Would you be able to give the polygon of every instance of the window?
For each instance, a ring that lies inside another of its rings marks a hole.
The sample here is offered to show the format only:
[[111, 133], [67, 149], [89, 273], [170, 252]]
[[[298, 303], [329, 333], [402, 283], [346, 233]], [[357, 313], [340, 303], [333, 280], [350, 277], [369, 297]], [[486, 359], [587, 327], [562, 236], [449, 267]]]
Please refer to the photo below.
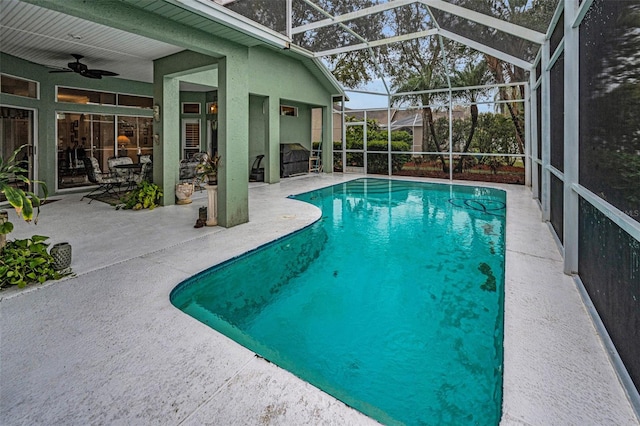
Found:
[[182, 103], [182, 113], [185, 114], [200, 114], [200, 103], [188, 103], [184, 102], [186, 103]]
[[92, 185], [87, 178], [84, 161], [84, 157], [95, 157], [99, 163], [102, 171], [108, 171], [107, 158], [114, 155], [115, 115], [84, 114], [75, 112], [57, 112], [57, 183], [58, 189], [65, 189]]
[[183, 154], [182, 158], [185, 159], [191, 158], [192, 156], [200, 151], [200, 119], [182, 119], [182, 138]]
[[290, 116], [297, 117], [298, 115], [298, 108], [296, 107], [281, 105], [280, 110], [280, 114], [286, 116]]
[[57, 123], [57, 188], [62, 189], [89, 186], [93, 185], [87, 178], [84, 162], [84, 157], [95, 157], [103, 173], [109, 171], [108, 164], [108, 158], [118, 156], [128, 156], [137, 164], [141, 155], [153, 155], [153, 127], [152, 118], [131, 116], [117, 115], [88, 114], [76, 112], [59, 111], [56, 113]]
[[123, 94], [118, 94], [118, 105], [123, 106], [134, 107], [146, 109], [153, 109], [153, 98], [151, 97], [133, 95]]
[[153, 106], [153, 97], [125, 94], [118, 94], [114, 92], [107, 92], [65, 87], [57, 87], [57, 101], [62, 102], [80, 104], [114, 105], [137, 108], [152, 110]]
[[116, 105], [116, 94], [107, 92], [95, 91], [83, 89], [79, 89], [64, 87], [58, 87], [57, 94], [57, 102], [63, 102], [81, 104], [115, 105]]
[[29, 98], [38, 99], [38, 83], [34, 81], [24, 79], [15, 77], [5, 74], [0, 74], [0, 81], [1, 93], [4, 93], [12, 95], [25, 97]]

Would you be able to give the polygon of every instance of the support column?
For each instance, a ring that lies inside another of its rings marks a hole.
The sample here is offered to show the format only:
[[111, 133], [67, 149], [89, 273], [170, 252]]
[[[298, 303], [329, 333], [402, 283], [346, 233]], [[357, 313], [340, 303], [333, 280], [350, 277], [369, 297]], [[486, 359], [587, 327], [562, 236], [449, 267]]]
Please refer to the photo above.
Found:
[[550, 102], [550, 73], [548, 68], [550, 60], [550, 51], [549, 40], [546, 40], [542, 46], [542, 79], [540, 88], [542, 91], [542, 117], [539, 118], [542, 120], [542, 151], [541, 155], [542, 167], [541, 166], [542, 174], [541, 179], [542, 187], [540, 193], [541, 194], [542, 220], [546, 222], [550, 222], [550, 194], [551, 178], [549, 169], [550, 161], [550, 151], [551, 147], [550, 142], [551, 135], [550, 124], [551, 117], [550, 114], [551, 107]]
[[321, 154], [322, 170], [325, 173], [333, 173], [333, 122], [332, 103], [330, 103], [330, 107], [322, 107], [323, 116], [322, 137], [322, 150]]
[[524, 156], [525, 178], [525, 187], [531, 187], [531, 170], [532, 166], [531, 155], [531, 148], [533, 141], [531, 120], [532, 114], [532, 87], [531, 81], [535, 79], [535, 66], [534, 69], [530, 70], [530, 83], [525, 86], [525, 100], [524, 104], [525, 110], [525, 149]]
[[530, 72], [530, 86], [532, 90], [530, 90], [530, 100], [529, 104], [530, 114], [530, 137], [529, 148], [530, 156], [528, 176], [530, 176], [530, 183], [534, 197], [537, 196], [539, 190], [538, 185], [538, 163], [535, 161], [538, 157], [538, 147], [537, 145], [538, 137], [537, 122], [542, 119], [537, 115], [537, 95], [539, 90], [541, 90], [541, 86], [535, 86], [539, 77], [535, 71], [536, 67]]
[[205, 187], [207, 191], [208, 203], [208, 207], [206, 225], [209, 226], [215, 226], [218, 224], [217, 213], [218, 215], [217, 200], [217, 192], [218, 188], [217, 185], [208, 185], [208, 183]]
[[564, 17], [564, 113], [564, 162], [563, 221], [564, 273], [570, 275], [578, 272], [579, 196], [572, 188], [573, 184], [577, 184], [579, 180], [579, 96], [579, 29], [572, 26], [577, 16], [579, 6], [577, 2], [565, 0]]
[[180, 103], [176, 101], [180, 97], [179, 79], [158, 75], [156, 81], [162, 81], [162, 85], [156, 85], [156, 90], [154, 94], [154, 104], [160, 105], [160, 120], [154, 123], [154, 132], [158, 137], [153, 137], [153, 172], [154, 182], [162, 188], [164, 193], [162, 205], [172, 205], [175, 201], [175, 185], [178, 180], [178, 167], [180, 151], [180, 116], [179, 111]]
[[265, 171], [265, 182], [272, 183], [280, 182], [280, 103], [279, 98], [270, 95], [265, 101], [267, 114], [266, 121], [267, 126], [266, 133], [266, 141], [267, 159]]
[[218, 61], [219, 71], [218, 103], [219, 107], [218, 145], [221, 158], [218, 175], [218, 221], [221, 226], [230, 227], [244, 223], [249, 222], [248, 199], [249, 159], [249, 104], [248, 81], [248, 54], [246, 49], [238, 49], [237, 51]]

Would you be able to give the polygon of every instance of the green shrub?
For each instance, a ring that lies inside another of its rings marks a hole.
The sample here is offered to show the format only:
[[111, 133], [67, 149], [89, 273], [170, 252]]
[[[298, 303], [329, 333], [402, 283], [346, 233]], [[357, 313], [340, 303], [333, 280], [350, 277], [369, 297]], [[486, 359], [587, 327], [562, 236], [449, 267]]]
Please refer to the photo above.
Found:
[[[388, 156], [386, 152], [388, 147], [388, 142], [385, 140], [368, 140], [368, 157], [367, 172], [375, 174], [388, 174]], [[406, 164], [411, 158], [410, 154], [392, 154], [392, 172], [396, 172], [401, 170], [404, 164]], [[393, 140], [391, 143], [391, 151], [396, 152], [401, 151], [406, 152], [411, 151], [411, 144], [404, 141], [399, 141]]]
[[147, 208], [151, 210], [158, 206], [157, 201], [159, 201], [163, 195], [162, 189], [158, 185], [145, 181], [141, 181], [135, 189], [126, 195], [123, 200], [124, 204], [117, 207], [118, 208], [138, 210]]
[[[368, 153], [367, 158], [367, 169], [368, 173], [377, 174], [388, 174], [388, 156], [386, 152], [388, 148], [388, 134], [386, 130], [380, 130], [375, 123], [369, 123], [367, 131], [367, 149]], [[391, 150], [394, 152], [407, 152], [411, 151], [413, 142], [413, 137], [408, 131], [391, 131]], [[348, 128], [346, 136], [346, 149], [351, 150], [364, 150], [362, 127], [352, 126]], [[364, 167], [364, 158], [363, 153], [346, 152], [346, 164], [349, 166], [360, 167]], [[407, 163], [411, 158], [410, 154], [392, 154], [392, 171], [396, 172], [402, 169], [403, 165]], [[334, 157], [335, 167], [338, 171], [342, 170], [341, 157], [342, 145], [342, 141], [334, 141], [333, 146], [334, 152], [339, 152]]]
[[[47, 188], [43, 181], [33, 181], [28, 178], [28, 173], [26, 161], [16, 159], [22, 150], [27, 148], [27, 145], [23, 145], [18, 148], [7, 158], [0, 157], [0, 194], [4, 195], [7, 201], [14, 209], [18, 217], [22, 217], [26, 222], [37, 221], [41, 204], [47, 197]], [[0, 234], [5, 235], [13, 231], [14, 226], [10, 221], [6, 220], [0, 222]], [[25, 190], [30, 185], [39, 185], [43, 192], [43, 197], [39, 198], [35, 193]], [[0, 250], [4, 242], [4, 238], [0, 242]], [[34, 218], [34, 208], [36, 209]]]
[[31, 283], [43, 283], [48, 280], [53, 279], [60, 279], [63, 275], [53, 269], [54, 258], [47, 251], [48, 243], [44, 242], [50, 237], [35, 235], [28, 239], [8, 241], [5, 247], [1, 250], [0, 265], [0, 288], [11, 285], [17, 285], [20, 289]]

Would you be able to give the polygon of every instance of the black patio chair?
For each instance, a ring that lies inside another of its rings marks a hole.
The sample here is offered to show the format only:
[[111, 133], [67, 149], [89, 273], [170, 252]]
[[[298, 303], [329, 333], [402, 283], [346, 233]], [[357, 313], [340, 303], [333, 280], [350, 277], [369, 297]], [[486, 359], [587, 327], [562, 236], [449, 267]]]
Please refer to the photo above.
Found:
[[127, 183], [127, 178], [115, 176], [110, 173], [103, 173], [100, 168], [97, 159], [94, 157], [85, 157], [83, 160], [85, 165], [85, 169], [87, 173], [88, 180], [98, 186], [97, 188], [82, 197], [81, 200], [87, 197], [91, 198], [90, 204], [93, 199], [106, 194], [110, 194], [117, 198], [118, 193], [114, 190], [122, 185]]

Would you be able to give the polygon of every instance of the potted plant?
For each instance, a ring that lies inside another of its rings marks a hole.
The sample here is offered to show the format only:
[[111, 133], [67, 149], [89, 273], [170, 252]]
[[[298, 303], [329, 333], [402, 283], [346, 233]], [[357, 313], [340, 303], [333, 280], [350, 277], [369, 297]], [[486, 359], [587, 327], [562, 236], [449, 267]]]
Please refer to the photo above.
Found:
[[52, 279], [56, 280], [71, 273], [71, 268], [59, 269], [55, 256], [47, 251], [48, 243], [44, 242], [49, 238], [45, 236], [34, 235], [30, 238], [14, 240], [9, 241], [2, 250], [2, 256], [0, 256], [0, 288], [16, 285], [18, 288], [22, 288], [31, 283], [43, 283], [48, 280]]
[[144, 180], [139, 183], [135, 189], [127, 194], [123, 199], [123, 204], [116, 206], [116, 209], [131, 209], [136, 210], [147, 209], [152, 210], [158, 205], [157, 203], [163, 195], [162, 189], [156, 184]]
[[179, 205], [184, 205], [192, 203], [191, 197], [194, 191], [194, 183], [190, 182], [177, 183], [175, 189], [175, 194], [178, 201], [175, 203]]
[[[0, 191], [6, 198], [9, 203], [14, 209], [18, 217], [22, 217], [27, 222], [33, 221], [35, 225], [38, 219], [40, 206], [47, 197], [47, 188], [44, 182], [38, 181], [31, 181], [28, 177], [28, 170], [23, 167], [24, 161], [17, 161], [16, 158], [22, 149], [28, 145], [23, 145], [16, 149], [10, 157], [6, 158], [0, 157]], [[0, 220], [0, 251], [6, 245], [6, 235], [12, 231], [14, 227], [12, 223], [8, 220], [8, 215], [2, 215], [2, 220]], [[35, 193], [23, 190], [19, 185], [21, 184], [26, 185], [34, 184], [40, 186], [44, 196], [40, 199]]]
[[[14, 225], [8, 220], [8, 211], [2, 210], [0, 216], [0, 288], [10, 285], [16, 285], [21, 288], [32, 282], [42, 283], [50, 279], [58, 279], [71, 273], [71, 269], [67, 266], [64, 270], [59, 267], [56, 257], [59, 251], [54, 249], [52, 253], [47, 252], [48, 243], [45, 242], [49, 237], [36, 235], [30, 238], [6, 242], [6, 235], [13, 231]], [[47, 196], [47, 188], [43, 181], [33, 181], [28, 178], [28, 171], [23, 166], [24, 161], [15, 160], [17, 156], [27, 145], [22, 145], [8, 158], [0, 158], [0, 191], [19, 216], [26, 221], [37, 223], [40, 207]], [[39, 185], [42, 189], [43, 197], [39, 198], [35, 193], [23, 190], [20, 185]], [[65, 242], [65, 254], [70, 262], [70, 245]]]
[[220, 157], [217, 153], [213, 155], [208, 154], [203, 155], [202, 160], [196, 167], [196, 177], [202, 181], [206, 178], [209, 185], [217, 185], [217, 178], [218, 168], [220, 161]]

